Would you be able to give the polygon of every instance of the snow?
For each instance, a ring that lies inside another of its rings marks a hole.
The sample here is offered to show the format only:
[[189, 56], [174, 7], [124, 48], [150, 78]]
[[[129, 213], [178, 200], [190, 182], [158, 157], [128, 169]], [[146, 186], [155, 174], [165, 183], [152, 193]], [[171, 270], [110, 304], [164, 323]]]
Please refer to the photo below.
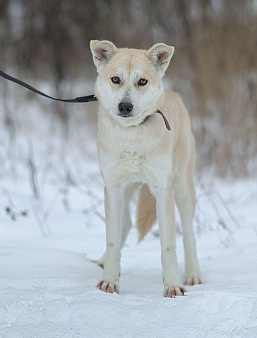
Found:
[[[30, 209], [27, 217], [21, 216], [14, 222], [1, 207], [0, 220], [1, 229], [0, 252], [0, 327], [1, 337], [157, 337], [257, 337], [257, 247], [256, 206], [257, 188], [254, 181], [249, 180], [230, 184], [217, 181], [214, 189], [221, 192], [229, 207], [241, 225], [239, 229], [223, 211], [223, 215], [229, 227], [229, 232], [222, 233], [222, 227], [197, 233], [197, 247], [204, 284], [199, 286], [188, 286], [186, 296], [169, 299], [162, 297], [162, 283], [159, 239], [152, 233], [138, 246], [136, 229], [133, 228], [126, 245], [122, 252], [122, 270], [120, 282], [120, 294], [106, 294], [95, 288], [102, 275], [102, 269], [90, 261], [97, 258], [104, 252], [105, 238], [104, 223], [99, 219], [98, 223], [90, 227], [85, 226], [85, 215], [74, 208], [66, 212], [60, 200], [56, 202], [49, 218], [49, 233], [47, 238], [43, 237]], [[8, 185], [17, 210], [28, 209], [29, 193], [16, 183], [13, 187], [10, 181]], [[181, 276], [183, 276], [183, 248], [181, 235], [177, 235], [177, 251]], [[82, 197], [73, 188], [70, 192], [71, 205], [80, 205]], [[207, 201], [202, 201], [202, 207], [211, 214]], [[226, 236], [231, 238], [230, 242], [225, 240]]]
[[[134, 227], [122, 252], [120, 288], [120, 294], [106, 294], [95, 288], [102, 276], [102, 269], [91, 261], [103, 255], [105, 248], [105, 232], [103, 202], [103, 187], [96, 160], [95, 129], [91, 126], [85, 130], [85, 125], [91, 121], [81, 119], [82, 109], [71, 115], [69, 137], [63, 137], [59, 122], [45, 112], [47, 105], [40, 108], [31, 100], [29, 106], [12, 101], [9, 107], [15, 121], [15, 136], [2, 123], [0, 138], [0, 337], [14, 338], [55, 337], [176, 337], [257, 337], [257, 189], [256, 180], [248, 179], [226, 182], [210, 177], [196, 179], [198, 201], [194, 226], [196, 234], [198, 255], [204, 284], [197, 286], [187, 286], [186, 296], [169, 299], [162, 296], [163, 289], [159, 239], [157, 225], [141, 244], [137, 245], [137, 232]], [[181, 229], [177, 223], [177, 252], [180, 274], [183, 279], [184, 262]], [[28, 159], [32, 160], [35, 170], [34, 175], [28, 165]], [[39, 195], [37, 199], [35, 189]]]

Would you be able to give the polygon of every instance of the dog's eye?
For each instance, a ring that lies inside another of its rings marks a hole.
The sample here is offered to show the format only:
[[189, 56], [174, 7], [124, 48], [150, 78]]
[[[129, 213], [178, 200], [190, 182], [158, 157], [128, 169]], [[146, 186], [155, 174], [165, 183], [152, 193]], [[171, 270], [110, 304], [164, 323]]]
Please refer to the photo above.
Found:
[[120, 84], [120, 82], [121, 82], [119, 77], [115, 76], [111, 78], [111, 81], [115, 84]]
[[141, 86], [145, 86], [148, 82], [146, 79], [142, 78], [138, 81], [138, 85]]

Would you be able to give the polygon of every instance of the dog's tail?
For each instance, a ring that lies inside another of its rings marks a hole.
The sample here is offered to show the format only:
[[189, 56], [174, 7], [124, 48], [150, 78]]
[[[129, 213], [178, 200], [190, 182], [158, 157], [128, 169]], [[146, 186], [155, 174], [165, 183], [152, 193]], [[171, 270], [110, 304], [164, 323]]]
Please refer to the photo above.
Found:
[[137, 212], [137, 225], [139, 236], [139, 243], [151, 229], [156, 220], [157, 216], [156, 215], [156, 201], [154, 197], [151, 193], [147, 185], [145, 184], [144, 184], [141, 189], [139, 196], [139, 202]]

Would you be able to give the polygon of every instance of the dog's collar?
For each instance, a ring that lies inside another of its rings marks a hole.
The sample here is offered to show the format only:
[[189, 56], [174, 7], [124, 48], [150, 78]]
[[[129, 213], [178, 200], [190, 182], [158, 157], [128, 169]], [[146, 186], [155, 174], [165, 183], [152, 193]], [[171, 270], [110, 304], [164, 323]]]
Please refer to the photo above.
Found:
[[[165, 125], [167, 129], [167, 130], [171, 130], [169, 123], [167, 119], [164, 115], [160, 110], [156, 110], [158, 111], [154, 112], [160, 114], [163, 118]], [[146, 122], [148, 119], [150, 115], [148, 115], [141, 123], [141, 124]]]
[[163, 118], [165, 125], [167, 129], [167, 130], [171, 130], [169, 123], [167, 119], [164, 115], [160, 110], [156, 110], [158, 111], [154, 112], [160, 114]]

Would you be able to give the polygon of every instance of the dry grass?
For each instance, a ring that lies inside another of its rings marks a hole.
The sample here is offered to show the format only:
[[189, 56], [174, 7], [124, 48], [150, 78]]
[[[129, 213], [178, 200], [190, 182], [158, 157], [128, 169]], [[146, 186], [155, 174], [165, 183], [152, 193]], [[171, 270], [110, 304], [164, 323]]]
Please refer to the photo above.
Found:
[[[2, 33], [0, 37], [0, 57], [3, 70], [12, 69], [14, 74], [21, 74], [24, 79], [28, 76], [32, 79], [44, 79], [54, 87], [58, 96], [71, 96], [70, 90], [79, 79], [94, 79], [96, 74], [89, 48], [89, 40], [94, 39], [109, 39], [121, 47], [149, 48], [154, 43], [162, 41], [175, 46], [175, 54], [167, 74], [171, 88], [181, 93], [192, 118], [194, 133], [196, 137], [198, 158], [197, 163], [198, 172], [210, 169], [220, 176], [237, 176], [256, 175], [257, 153], [257, 99], [256, 95], [257, 73], [257, 15], [256, 0], [228, 0], [224, 1], [214, 0], [162, 0], [134, 1], [116, 0], [106, 1], [100, 0], [84, 2], [80, 0], [64, 1], [54, 0], [50, 2], [41, 0], [26, 2], [22, 0], [2, 0], [0, 7], [0, 21]], [[55, 109], [67, 133], [69, 121], [68, 109], [59, 105]], [[6, 87], [0, 85], [0, 95], [6, 96]], [[20, 31], [17, 39], [17, 18], [19, 19]], [[9, 126], [12, 122], [6, 112], [6, 122]], [[92, 123], [96, 123], [96, 114], [92, 114]], [[25, 10], [14, 13], [19, 6]]]

